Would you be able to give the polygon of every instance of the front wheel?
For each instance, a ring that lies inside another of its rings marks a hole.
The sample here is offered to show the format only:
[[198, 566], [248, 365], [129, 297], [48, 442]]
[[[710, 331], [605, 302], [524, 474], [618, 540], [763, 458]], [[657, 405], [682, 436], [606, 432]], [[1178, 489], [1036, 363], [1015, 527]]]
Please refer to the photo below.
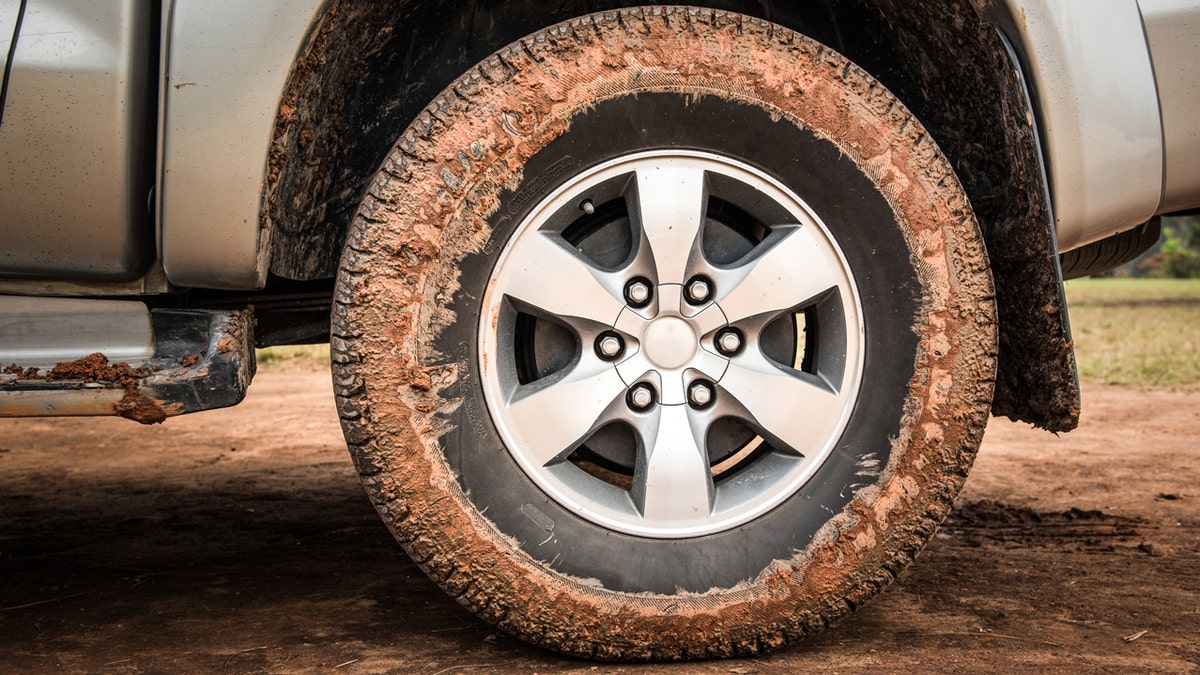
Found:
[[710, 10], [647, 8], [595, 15], [545, 30], [487, 59], [456, 82], [403, 134], [365, 197], [348, 238], [334, 301], [334, 372], [345, 433], [369, 494], [392, 531], [417, 562], [456, 599], [512, 634], [572, 654], [609, 659], [681, 659], [753, 653], [813, 633], [857, 607], [892, 580], [947, 514], [978, 446], [988, 414], [996, 351], [994, 304], [982, 238], [961, 188], [933, 140], [886, 89], [830, 49], [776, 25]]

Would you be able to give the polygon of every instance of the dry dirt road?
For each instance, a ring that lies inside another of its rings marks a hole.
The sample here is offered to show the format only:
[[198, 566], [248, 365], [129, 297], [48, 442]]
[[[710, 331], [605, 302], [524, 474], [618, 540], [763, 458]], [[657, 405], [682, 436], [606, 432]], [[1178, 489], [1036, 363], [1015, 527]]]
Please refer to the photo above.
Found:
[[266, 373], [258, 376], [244, 405], [143, 427], [120, 419], [0, 420], [0, 672], [172, 672], [673, 673], [1036, 671], [1062, 672], [1197, 671], [1200, 667], [1200, 394], [1141, 393], [1095, 385], [1085, 386], [1083, 427], [1060, 438], [995, 419], [955, 514], [898, 583], [849, 620], [813, 641], [762, 658], [665, 666], [595, 664], [563, 658], [525, 645], [473, 619], [434, 587], [394, 544], [362, 494], [343, 446], [325, 373]]

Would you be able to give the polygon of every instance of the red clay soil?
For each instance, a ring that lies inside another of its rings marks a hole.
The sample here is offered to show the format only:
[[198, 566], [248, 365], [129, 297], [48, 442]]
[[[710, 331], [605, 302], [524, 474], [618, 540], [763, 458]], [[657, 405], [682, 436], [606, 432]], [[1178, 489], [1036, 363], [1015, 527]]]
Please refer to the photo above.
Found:
[[119, 383], [124, 386], [136, 385], [137, 380], [148, 375], [150, 371], [146, 368], [131, 368], [127, 362], [115, 362], [110, 364], [108, 359], [104, 354], [97, 352], [73, 361], [60, 363], [56, 365], [45, 374], [45, 380], [81, 380], [85, 382], [104, 382]]
[[1095, 385], [1085, 386], [1081, 429], [1059, 437], [994, 419], [958, 506], [931, 544], [895, 585], [847, 621], [812, 641], [757, 659], [664, 666], [595, 664], [559, 657], [508, 638], [470, 616], [433, 586], [395, 545], [362, 494], [340, 435], [327, 373], [265, 373], [258, 375], [246, 402], [235, 408], [185, 416], [151, 428], [119, 419], [0, 419], [0, 672], [79, 672], [596, 673], [989, 672], [1196, 672], [1200, 667], [1200, 394], [1142, 393]]

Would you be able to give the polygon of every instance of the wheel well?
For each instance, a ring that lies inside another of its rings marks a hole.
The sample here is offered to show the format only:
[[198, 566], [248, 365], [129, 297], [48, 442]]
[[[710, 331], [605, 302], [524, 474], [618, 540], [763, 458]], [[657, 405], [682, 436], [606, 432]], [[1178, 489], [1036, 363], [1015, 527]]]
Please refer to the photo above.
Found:
[[[838, 50], [876, 77], [913, 111], [949, 158], [965, 188], [985, 234], [998, 297], [1001, 326], [1000, 366], [994, 412], [1057, 431], [1075, 427], [1078, 415], [1078, 388], [1033, 126], [1021, 81], [999, 37], [967, 0], [913, 4], [904, 0], [821, 0], [804, 4], [773, 0], [711, 0], [705, 4], [770, 20], [808, 35]], [[501, 47], [550, 24], [587, 13], [645, 3], [577, 0], [549, 5], [532, 0], [499, 3], [469, 0], [447, 2], [367, 3], [332, 0], [295, 65], [281, 105], [269, 163], [262, 219], [272, 236], [272, 273], [290, 279], [320, 279], [334, 276], [345, 232], [363, 191], [393, 143], [430, 100], [468, 68]]]

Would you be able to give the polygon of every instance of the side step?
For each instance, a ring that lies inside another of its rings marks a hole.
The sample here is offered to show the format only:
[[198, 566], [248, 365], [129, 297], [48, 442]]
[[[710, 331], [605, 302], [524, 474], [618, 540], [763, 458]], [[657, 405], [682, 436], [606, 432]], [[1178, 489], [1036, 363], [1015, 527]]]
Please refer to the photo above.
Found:
[[148, 309], [140, 302], [0, 297], [0, 417], [117, 415], [146, 424], [160, 423], [170, 416], [235, 405], [242, 400], [255, 370], [252, 315], [248, 310], [224, 311]]

